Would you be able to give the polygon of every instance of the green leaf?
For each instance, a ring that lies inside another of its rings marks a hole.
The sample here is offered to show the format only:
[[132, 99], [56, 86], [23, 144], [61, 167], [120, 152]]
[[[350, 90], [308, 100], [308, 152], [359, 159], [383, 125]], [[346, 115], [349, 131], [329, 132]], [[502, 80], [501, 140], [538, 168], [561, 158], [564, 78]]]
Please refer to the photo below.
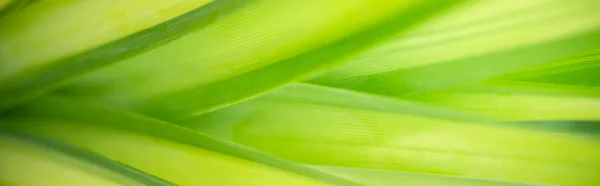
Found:
[[467, 4], [462, 8], [450, 13], [448, 17], [442, 15], [440, 20], [416, 29], [413, 37], [403, 37], [389, 42], [351, 61], [348, 65], [316, 77], [307, 82], [393, 96], [402, 96], [437, 90], [458, 85], [473, 83], [539, 64], [569, 57], [596, 49], [600, 40], [600, 13], [594, 8], [599, 6], [598, 1], [590, 0], [567, 1], [561, 0], [521, 1], [482, 1], [475, 4]]
[[199, 133], [167, 123], [138, 115], [74, 100], [55, 98], [46, 98], [31, 105], [14, 111], [3, 118], [4, 123], [14, 127], [41, 135], [59, 139], [81, 147], [149, 173], [179, 185], [225, 185], [266, 184], [285, 185], [323, 185], [328, 183], [342, 185], [355, 185], [352, 182], [309, 168], [286, 161], [228, 142], [217, 140]]
[[[242, 103], [207, 114], [202, 114], [191, 116], [178, 122], [184, 125], [190, 124], [196, 127], [201, 127], [202, 131], [216, 129], [208, 133], [216, 132], [221, 136], [231, 136], [219, 132], [220, 128], [227, 126], [231, 127], [236, 122], [251, 114], [256, 104], [279, 102], [308, 104], [329, 106], [385, 113], [454, 120], [490, 125], [499, 125], [557, 132], [580, 135], [599, 134], [594, 128], [594, 124], [582, 121], [575, 121], [551, 122], [550, 120], [520, 121], [502, 122], [496, 117], [471, 112], [471, 110], [454, 108], [449, 105], [447, 109], [440, 103], [426, 101], [428, 93], [420, 97], [414, 97], [409, 100], [364, 93], [356, 92], [350, 90], [303, 83], [293, 83], [275, 91]], [[522, 93], [564, 96], [583, 95], [593, 96], [598, 93], [587, 89], [562, 88], [558, 93], [555, 86], [549, 86], [555, 89], [542, 89], [542, 85], [536, 84], [539, 89], [516, 89]], [[504, 95], [516, 90], [496, 85], [493, 90], [500, 94]], [[197, 122], [204, 123], [219, 123], [224, 126], [213, 127], [213, 125], [196, 125]], [[481, 93], [487, 93], [493, 87], [480, 88]], [[585, 116], [584, 112], [580, 114], [581, 116]], [[476, 91], [473, 86], [471, 91]], [[529, 84], [521, 84], [522, 87]], [[229, 115], [236, 115], [230, 118]]]
[[573, 86], [520, 82], [492, 82], [486, 84], [462, 87], [451, 90], [427, 93], [413, 97], [411, 99], [441, 106], [450, 109], [467, 111], [478, 115], [491, 117], [500, 120], [568, 120], [591, 121], [600, 121], [600, 92], [600, 88], [582, 87]]
[[[305, 97], [293, 96], [270, 98], [260, 98], [213, 112], [193, 117], [181, 123], [188, 127], [302, 163], [321, 165], [393, 170], [399, 171], [469, 177], [474, 178], [521, 182], [566, 185], [588, 185], [600, 181], [597, 176], [600, 172], [600, 161], [596, 158], [600, 153], [600, 141], [564, 133], [548, 132], [484, 122], [484, 118], [452, 117], [444, 116], [451, 114], [421, 106], [411, 110], [410, 104], [394, 103], [390, 98], [387, 105], [380, 101], [364, 102], [354, 93], [350, 92], [344, 97], [340, 90], [329, 94], [325, 91]], [[298, 86], [289, 88], [303, 95], [308, 92]], [[333, 101], [298, 101], [312, 99]], [[339, 100], [345, 100], [344, 104]]]
[[539, 65], [513, 73], [508, 74], [495, 78], [501, 80], [524, 81], [528, 82], [549, 83], [555, 84], [574, 85], [588, 87], [600, 87], [600, 51], [595, 51], [588, 54], [565, 59]]
[[77, 185], [83, 182], [89, 185], [173, 185], [169, 183], [111, 160], [102, 157], [62, 142], [18, 131], [11, 130], [7, 130], [3, 128], [0, 132], [0, 166], [0, 183], [3, 185], [15, 185], [13, 186], [26, 185]]
[[17, 1], [13, 4], [26, 4], [17, 11], [9, 11], [0, 21], [0, 60], [0, 93], [1, 97], [11, 97], [0, 101], [0, 110], [4, 110], [9, 107], [38, 96], [52, 89], [64, 80], [74, 76], [122, 59], [127, 58], [154, 48], [177, 38], [194, 29], [205, 25], [239, 5], [236, 0], [215, 2], [204, 6], [209, 0], [167, 1], [155, 0], [147, 1], [143, 0], [129, 1], [124, 1], [117, 4], [113, 2], [89, 0], [48, 0], [26, 3], [15, 3], [24, 1]]
[[370, 169], [361, 169], [341, 167], [321, 166], [312, 166], [315, 168], [342, 176], [342, 177], [362, 183], [366, 185], [389, 186], [405, 185], [432, 186], [444, 185], [449, 186], [467, 186], [471, 185], [476, 186], [500, 186], [513, 185], [515, 186], [520, 185], [524, 186], [529, 184], [516, 183], [500, 181], [474, 179], [468, 178], [423, 174], [411, 173], [395, 171]]
[[[0, 184], [39, 185], [32, 177], [48, 179], [48, 184], [69, 185], [81, 180], [100, 185], [116, 184], [137, 185], [287, 185], [524, 185], [528, 184], [593, 185], [600, 182], [600, 91], [596, 85], [598, 45], [600, 38], [600, 2], [595, 0], [494, 0], [465, 3], [461, 0], [442, 1], [406, 0], [238, 0], [126, 1], [115, 3], [81, 0], [14, 1], [3, 9], [4, 1], [0, 1], [0, 112]], [[51, 95], [35, 99], [55, 90]]]
[[94, 100], [134, 110], [163, 119], [173, 120], [193, 114], [215, 110], [264, 93], [293, 81], [297, 81], [314, 72], [329, 68], [362, 51], [367, 49], [443, 10], [461, 1], [432, 2], [428, 1], [360, 0], [328, 0], [294, 1], [256, 0], [231, 15], [221, 17], [218, 21], [203, 29], [197, 30], [177, 40], [151, 51], [85, 77], [74, 85], [65, 89], [65, 94], [82, 96]]

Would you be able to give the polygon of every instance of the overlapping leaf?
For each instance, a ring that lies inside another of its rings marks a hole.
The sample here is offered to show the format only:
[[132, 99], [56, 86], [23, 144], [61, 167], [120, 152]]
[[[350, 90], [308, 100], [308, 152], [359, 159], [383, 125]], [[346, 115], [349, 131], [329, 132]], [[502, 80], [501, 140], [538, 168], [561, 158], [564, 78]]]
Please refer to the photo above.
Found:
[[4, 110], [14, 105], [40, 95], [47, 91], [60, 82], [73, 76], [137, 54], [161, 45], [182, 35], [193, 29], [204, 25], [242, 4], [235, 0], [211, 3], [207, 6], [203, 6], [209, 0], [161, 1], [123, 1], [118, 4], [107, 1], [46, 0], [44, 1], [14, 1], [8, 9], [4, 11], [0, 23], [0, 84], [0, 96], [10, 98], [1, 100], [0, 109]]
[[[600, 183], [599, 100], [597, 51], [600, 40], [600, 4], [593, 0], [504, 0], [472, 1], [446, 12], [449, 8], [463, 1], [323, 0], [300, 1], [254, 0], [247, 1], [227, 0], [211, 2], [200, 0], [174, 1], [124, 1], [118, 6], [111, 2], [46, 0], [33, 2], [13, 1], [0, 14], [0, 110], [18, 105], [61, 86], [54, 94], [69, 98], [46, 97], [6, 112], [0, 118], [3, 135], [1, 139], [0, 182], [29, 184], [33, 181], [19, 176], [42, 171], [40, 165], [74, 177], [38, 177], [57, 184], [71, 184], [74, 179], [85, 179], [101, 185], [115, 184], [242, 185], [256, 184], [263, 185], [526, 185], [530, 184], [589, 185]], [[17, 172], [9, 173], [5, 166], [20, 166]], [[157, 119], [168, 120], [192, 129], [187, 129]], [[73, 76], [102, 67], [79, 78]], [[272, 154], [295, 162], [279, 159], [265, 154]]]
[[[587, 185], [598, 182], [600, 162], [595, 157], [600, 155], [600, 142], [593, 138], [585, 138], [567, 133], [556, 133], [485, 122], [483, 118], [453, 117], [445, 117], [446, 113], [424, 107], [417, 107], [388, 99], [383, 103], [376, 98], [371, 98], [370, 102], [361, 102], [354, 93], [322, 90], [317, 94], [307, 95], [308, 92], [316, 92], [314, 86], [298, 86], [291, 88], [297, 95], [286, 98], [258, 99], [190, 119], [185, 124], [195, 129], [284, 157], [296, 161], [310, 164], [404, 171], [531, 183], [541, 183], [567, 185]], [[338, 100], [353, 100], [347, 104]]]
[[573, 85], [586, 87], [590, 87], [592, 90], [600, 86], [600, 51], [594, 51], [587, 54], [547, 63], [513, 73], [506, 74], [494, 79], [531, 82], [546, 83], [556, 84]]
[[[347, 1], [332, 0], [322, 1], [279, 1], [257, 0], [227, 16], [220, 17], [218, 21], [202, 29], [197, 30], [164, 46], [89, 75], [62, 91], [121, 107], [140, 111], [149, 115], [170, 120], [174, 120], [194, 113], [211, 111], [258, 95], [295, 80], [298, 80], [314, 72], [342, 62], [346, 59], [412, 26], [460, 1], [446, 1], [442, 3], [426, 1], [357, 0]], [[354, 20], [350, 22], [342, 20]]]
[[[74, 185], [79, 184], [83, 181], [88, 185], [120, 185], [124, 184], [129, 185], [173, 185], [167, 182], [116, 162], [67, 144], [57, 141], [17, 131], [2, 131], [0, 139], [0, 145], [4, 151], [1, 152], [0, 182], [4, 185]], [[34, 179], [27, 175], [35, 175], [38, 176]]]
[[595, 7], [599, 7], [598, 1], [589, 0], [575, 1], [551, 0], [529, 1], [499, 1], [480, 1], [473, 4], [468, 3], [461, 9], [457, 9], [453, 14], [441, 16], [443, 18], [415, 30], [410, 37], [403, 37], [389, 42], [355, 59], [344, 66], [332, 71], [312, 78], [308, 81], [313, 83], [393, 96], [402, 96], [447, 88], [452, 86], [477, 82], [500, 75], [547, 62], [561, 59], [588, 52], [596, 48], [600, 42], [600, 15]]
[[217, 184], [234, 185], [256, 184], [279, 185], [323, 185], [327, 183], [339, 185], [353, 185], [354, 183], [313, 169], [282, 160], [230, 143], [214, 139], [201, 134], [163, 122], [137, 115], [99, 106], [61, 99], [54, 98], [40, 101], [33, 105], [13, 111], [10, 116], [3, 117], [3, 124], [19, 129], [65, 141], [83, 148], [89, 149], [102, 155], [179, 185], [213, 185]]

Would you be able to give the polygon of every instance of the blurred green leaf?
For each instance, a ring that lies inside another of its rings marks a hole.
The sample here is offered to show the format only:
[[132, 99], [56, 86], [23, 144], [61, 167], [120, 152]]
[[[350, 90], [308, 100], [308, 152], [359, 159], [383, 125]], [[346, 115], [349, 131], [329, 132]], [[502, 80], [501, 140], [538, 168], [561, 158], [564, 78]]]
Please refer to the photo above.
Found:
[[342, 0], [281, 1], [257, 0], [229, 15], [221, 17], [218, 21], [203, 29], [197, 30], [181, 38], [149, 52], [102, 70], [90, 74], [63, 91], [72, 96], [77, 95], [101, 102], [139, 111], [148, 115], [169, 120], [174, 120], [194, 114], [215, 110], [261, 94], [291, 82], [299, 80], [316, 71], [327, 69], [347, 59], [432, 16], [460, 2], [460, 0], [437, 2], [416, 0], [412, 1], [372, 0]]
[[30, 185], [35, 184], [76, 185], [78, 180], [97, 185], [241, 185], [569, 185], [592, 185], [600, 183], [600, 90], [598, 86], [598, 48], [600, 41], [600, 2], [596, 0], [496, 0], [477, 1], [385, 0], [239, 0], [125, 1], [111, 2], [84, 0], [0, 1], [0, 112], [0, 184]]
[[228, 142], [217, 140], [199, 133], [146, 117], [77, 101], [57, 98], [48, 98], [39, 101], [32, 105], [16, 110], [3, 118], [3, 122], [19, 129], [65, 141], [123, 163], [179, 185], [239, 185], [256, 184], [285, 185], [323, 185], [328, 183], [340, 185], [355, 185], [352, 182], [309, 168], [286, 161]]
[[450, 90], [427, 93], [413, 97], [411, 99], [420, 101], [445, 107], [449, 109], [467, 111], [482, 116], [486, 116], [501, 120], [568, 120], [591, 121], [600, 121], [600, 88], [571, 86], [521, 82], [503, 82], [499, 81], [478, 85], [462, 87]]
[[385, 170], [365, 169], [361, 169], [341, 167], [321, 166], [312, 166], [314, 167], [328, 172], [333, 173], [351, 180], [355, 180], [366, 185], [391, 186], [401, 185], [430, 186], [446, 185], [447, 186], [467, 186], [471, 185], [482, 186], [501, 186], [514, 185], [514, 186], [521, 185], [523, 186], [531, 184], [514, 183], [501, 181], [472, 179], [468, 178], [445, 176], [426, 174], [421, 174], [402, 172]]
[[403, 96], [442, 89], [454, 86], [479, 82], [483, 80], [536, 65], [569, 57], [596, 49], [600, 40], [600, 13], [594, 8], [600, 6], [599, 1], [591, 0], [570, 1], [564, 0], [542, 0], [536, 1], [499, 0], [495, 1], [482, 1], [464, 4], [463, 8], [458, 8], [414, 30], [411, 37], [401, 37], [395, 40], [391, 40], [377, 48], [351, 61], [347, 65], [308, 80], [312, 83], [392, 96]]
[[585, 87], [590, 87], [591, 90], [600, 88], [600, 51], [595, 51], [587, 54], [566, 59], [556, 61], [539, 65], [516, 72], [508, 74], [496, 78], [494, 79], [532, 82], [558, 84], [582, 86]]
[[154, 48], [184, 35], [191, 30], [210, 24], [217, 17], [227, 13], [241, 4], [236, 0], [229, 0], [210, 3], [206, 7], [207, 0], [165, 1], [160, 0], [142, 1], [123, 1], [117, 4], [107, 1], [81, 0], [48, 0], [26, 3], [22, 1], [16, 1], [12, 4], [25, 5], [20, 7], [18, 11], [9, 11], [0, 21], [0, 80], [0, 96], [12, 99], [2, 99], [0, 103], [0, 111], [41, 95], [57, 86], [64, 80], [119, 60], [130, 57]]
[[163, 185], [167, 186], [172, 184], [159, 179], [113, 161], [62, 142], [30, 134], [17, 131], [12, 131], [4, 129], [0, 133], [0, 158], [0, 183], [3, 185], [22, 186], [35, 185], [54, 185], [58, 186], [71, 185], [77, 185], [83, 182], [87, 185]]
[[[370, 105], [357, 106], [361, 101], [334, 91], [330, 93], [323, 91], [317, 96], [307, 96], [311, 99], [330, 100], [345, 100], [347, 104], [338, 104], [325, 101], [302, 101], [296, 96], [280, 97], [273, 99], [256, 99], [211, 113], [196, 116], [180, 123], [191, 128], [296, 161], [309, 164], [390, 170], [469, 177], [474, 178], [534, 183], [566, 185], [588, 185], [600, 181], [597, 176], [600, 172], [600, 162], [597, 157], [600, 153], [600, 141], [565, 133], [557, 133], [510, 126], [503, 126], [499, 123], [480, 122], [483, 118], [445, 117], [443, 112], [421, 106], [411, 110], [409, 104], [398, 104], [374, 102]], [[301, 95], [309, 91], [297, 90], [303, 88], [298, 86], [293, 88]], [[420, 111], [427, 111], [420, 115]]]

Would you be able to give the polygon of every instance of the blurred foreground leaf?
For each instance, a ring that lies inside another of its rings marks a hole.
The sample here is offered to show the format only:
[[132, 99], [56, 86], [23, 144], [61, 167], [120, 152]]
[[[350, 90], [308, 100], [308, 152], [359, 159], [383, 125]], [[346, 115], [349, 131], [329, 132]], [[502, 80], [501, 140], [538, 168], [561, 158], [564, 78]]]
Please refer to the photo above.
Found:
[[172, 184], [125, 166], [116, 162], [88, 152], [82, 149], [54, 140], [16, 131], [8, 132], [3, 130], [0, 135], [0, 158], [0, 183], [3, 185], [22, 186], [37, 185], [60, 186], [81, 184], [102, 186], [107, 185], [172, 185]]
[[286, 185], [323, 185], [327, 183], [342, 185], [353, 185], [354, 183], [325, 173], [290, 162], [278, 159], [241, 146], [211, 138], [199, 133], [149, 118], [116, 110], [70, 100], [55, 98], [48, 98], [14, 112], [2, 119], [4, 124], [41, 135], [61, 140], [85, 148], [102, 155], [179, 185], [245, 185], [249, 184]]

